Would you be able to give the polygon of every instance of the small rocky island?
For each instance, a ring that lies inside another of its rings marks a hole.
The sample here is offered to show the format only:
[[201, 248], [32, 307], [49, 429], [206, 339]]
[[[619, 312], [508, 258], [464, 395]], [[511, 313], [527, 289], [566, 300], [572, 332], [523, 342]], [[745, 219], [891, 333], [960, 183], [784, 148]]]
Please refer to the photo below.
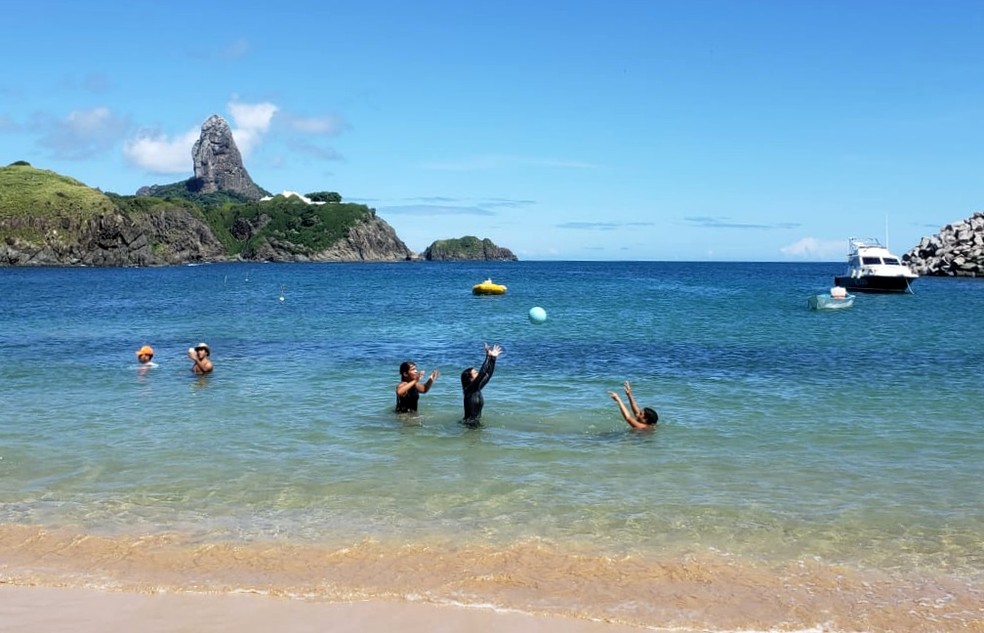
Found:
[[488, 238], [482, 239], [472, 236], [465, 236], [461, 238], [434, 241], [424, 252], [423, 258], [429, 261], [518, 261], [517, 257], [508, 249], [497, 246]]
[[923, 237], [919, 244], [903, 255], [902, 259], [913, 271], [922, 276], [944, 276], [975, 277], [984, 276], [984, 212], [977, 212], [970, 217], [957, 223], [947, 225], [933, 237]]
[[[200, 136], [192, 151], [193, 177], [177, 183], [142, 187], [132, 196], [106, 193], [55, 172], [37, 169], [22, 161], [0, 168], [0, 266], [151, 266], [236, 260], [284, 262], [406, 261], [420, 259], [398, 236], [395, 230], [366, 205], [344, 202], [337, 192], [315, 192], [303, 195], [292, 192], [272, 195], [253, 181], [245, 167], [228, 123], [216, 114], [203, 123]], [[480, 258], [470, 246], [443, 251], [437, 260], [460, 259], [516, 259], [512, 253], [483, 239]]]

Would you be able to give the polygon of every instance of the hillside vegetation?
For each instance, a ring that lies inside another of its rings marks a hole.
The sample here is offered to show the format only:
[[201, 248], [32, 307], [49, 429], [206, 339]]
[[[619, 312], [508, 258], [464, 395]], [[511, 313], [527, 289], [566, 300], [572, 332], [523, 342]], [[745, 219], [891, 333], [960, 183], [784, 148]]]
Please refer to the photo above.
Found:
[[340, 240], [347, 237], [351, 228], [361, 222], [375, 217], [374, 211], [365, 205], [349, 203], [308, 204], [294, 196], [286, 197], [278, 195], [271, 200], [250, 202], [227, 203], [220, 205], [205, 207], [203, 213], [206, 221], [231, 255], [240, 255], [247, 258], [253, 257], [264, 241], [284, 246], [288, 243], [306, 251], [317, 252], [327, 249]]
[[424, 255], [425, 259], [433, 261], [478, 260], [493, 260], [514, 261], [518, 259], [510, 250], [496, 245], [488, 238], [481, 239], [474, 236], [466, 236], [459, 238], [439, 240], [432, 243], [425, 251]]
[[73, 220], [77, 223], [115, 210], [115, 205], [105, 194], [74, 179], [48, 170], [37, 169], [23, 161], [0, 168], [0, 237], [11, 235], [24, 239], [32, 240], [41, 239], [46, 221], [61, 218]]
[[[123, 220], [143, 225], [157, 217], [169, 216], [168, 222], [158, 221], [158, 225], [172, 225], [175, 212], [205, 223], [228, 257], [251, 258], [258, 255], [269, 256], [272, 249], [290, 254], [309, 255], [323, 251], [348, 236], [354, 226], [375, 218], [375, 211], [365, 205], [341, 202], [341, 196], [334, 192], [317, 192], [310, 195], [312, 199], [330, 201], [323, 204], [308, 204], [296, 197], [277, 196], [267, 201], [245, 201], [233, 195], [218, 193], [204, 195], [190, 190], [182, 183], [154, 188], [153, 195], [132, 196], [101, 192], [74, 179], [52, 171], [36, 169], [23, 161], [0, 168], [0, 239], [15, 238], [29, 243], [48, 244], [56, 238], [60, 244], [86, 242], [85, 232], [105, 216], [123, 216]], [[154, 236], [151, 241], [157, 242], [167, 236]]]

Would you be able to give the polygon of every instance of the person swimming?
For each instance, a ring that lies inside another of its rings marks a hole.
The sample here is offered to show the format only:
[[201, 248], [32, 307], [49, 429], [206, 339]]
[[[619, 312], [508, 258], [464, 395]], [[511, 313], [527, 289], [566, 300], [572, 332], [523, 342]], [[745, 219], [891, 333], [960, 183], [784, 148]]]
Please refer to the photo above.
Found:
[[620, 411], [625, 421], [631, 426], [636, 429], [646, 429], [654, 427], [658, 422], [658, 413], [653, 409], [648, 407], [641, 409], [637, 404], [633, 396], [629, 381], [624, 381], [624, 390], [631, 408], [631, 412], [625, 405], [617, 393], [613, 391], [609, 393], [610, 397], [617, 403]]
[[152, 347], [148, 345], [144, 345], [135, 352], [139, 363], [143, 366], [147, 366], [152, 367], [157, 365], [152, 362], [154, 351]]
[[433, 370], [426, 382], [422, 382], [423, 372], [417, 370], [416, 364], [411, 360], [401, 362], [400, 369], [401, 381], [396, 388], [396, 413], [408, 413], [417, 411], [419, 395], [428, 392], [440, 374], [439, 370]]
[[461, 375], [461, 381], [463, 392], [464, 417], [461, 423], [474, 428], [480, 426], [480, 420], [484, 404], [484, 400], [481, 389], [488, 383], [494, 372], [496, 360], [502, 351], [501, 347], [497, 344], [490, 347], [486, 342], [485, 347], [485, 359], [480, 369], [476, 370], [472, 367], [465, 369]]
[[191, 369], [196, 374], [202, 375], [212, 372], [213, 368], [213, 364], [210, 358], [210, 348], [206, 343], [202, 342], [192, 348], [188, 349], [188, 356], [195, 362]]

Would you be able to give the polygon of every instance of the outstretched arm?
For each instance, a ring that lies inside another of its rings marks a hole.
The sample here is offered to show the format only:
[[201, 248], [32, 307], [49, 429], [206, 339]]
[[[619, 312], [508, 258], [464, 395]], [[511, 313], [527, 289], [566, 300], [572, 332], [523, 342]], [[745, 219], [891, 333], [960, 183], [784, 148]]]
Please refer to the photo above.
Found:
[[609, 393], [610, 396], [617, 404], [621, 414], [625, 421], [631, 425], [635, 422], [634, 421], [630, 413], [626, 407], [623, 403], [620, 397], [616, 392], [613, 391]]
[[412, 375], [412, 379], [408, 381], [404, 381], [398, 384], [396, 388], [396, 393], [398, 397], [403, 397], [410, 391], [414, 389], [421, 393], [426, 393], [440, 374], [438, 370], [432, 371], [427, 381], [423, 381], [423, 372], [418, 370]]
[[617, 404], [624, 420], [632, 427], [637, 429], [646, 428], [645, 424], [639, 422], [637, 418], [633, 416], [624, 404], [618, 394], [613, 391], [609, 395]]
[[423, 383], [419, 382], [419, 377], [416, 388], [419, 392], [423, 393], [427, 393], [430, 389], [436, 379], [441, 373], [437, 370], [433, 370], [430, 375], [427, 381]]
[[486, 343], [485, 346], [486, 356], [484, 361], [473, 384], [479, 389], [483, 388], [488, 382], [494, 373], [496, 360], [502, 351], [501, 347], [497, 344], [490, 346]]
[[638, 419], [642, 417], [642, 412], [635, 400], [632, 393], [631, 388], [629, 381], [624, 381], [624, 387], [625, 393], [634, 416]]

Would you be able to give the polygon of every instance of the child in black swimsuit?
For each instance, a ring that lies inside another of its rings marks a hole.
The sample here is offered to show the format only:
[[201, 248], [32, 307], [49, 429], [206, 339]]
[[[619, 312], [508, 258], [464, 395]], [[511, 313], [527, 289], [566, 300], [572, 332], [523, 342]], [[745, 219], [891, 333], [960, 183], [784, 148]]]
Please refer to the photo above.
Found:
[[480, 421], [484, 400], [481, 389], [488, 383], [494, 372], [496, 359], [501, 354], [502, 350], [498, 343], [490, 347], [486, 342], [485, 347], [485, 359], [480, 369], [476, 371], [472, 366], [461, 373], [461, 381], [463, 392], [464, 416], [462, 423], [468, 426], [476, 427], [480, 425]]

